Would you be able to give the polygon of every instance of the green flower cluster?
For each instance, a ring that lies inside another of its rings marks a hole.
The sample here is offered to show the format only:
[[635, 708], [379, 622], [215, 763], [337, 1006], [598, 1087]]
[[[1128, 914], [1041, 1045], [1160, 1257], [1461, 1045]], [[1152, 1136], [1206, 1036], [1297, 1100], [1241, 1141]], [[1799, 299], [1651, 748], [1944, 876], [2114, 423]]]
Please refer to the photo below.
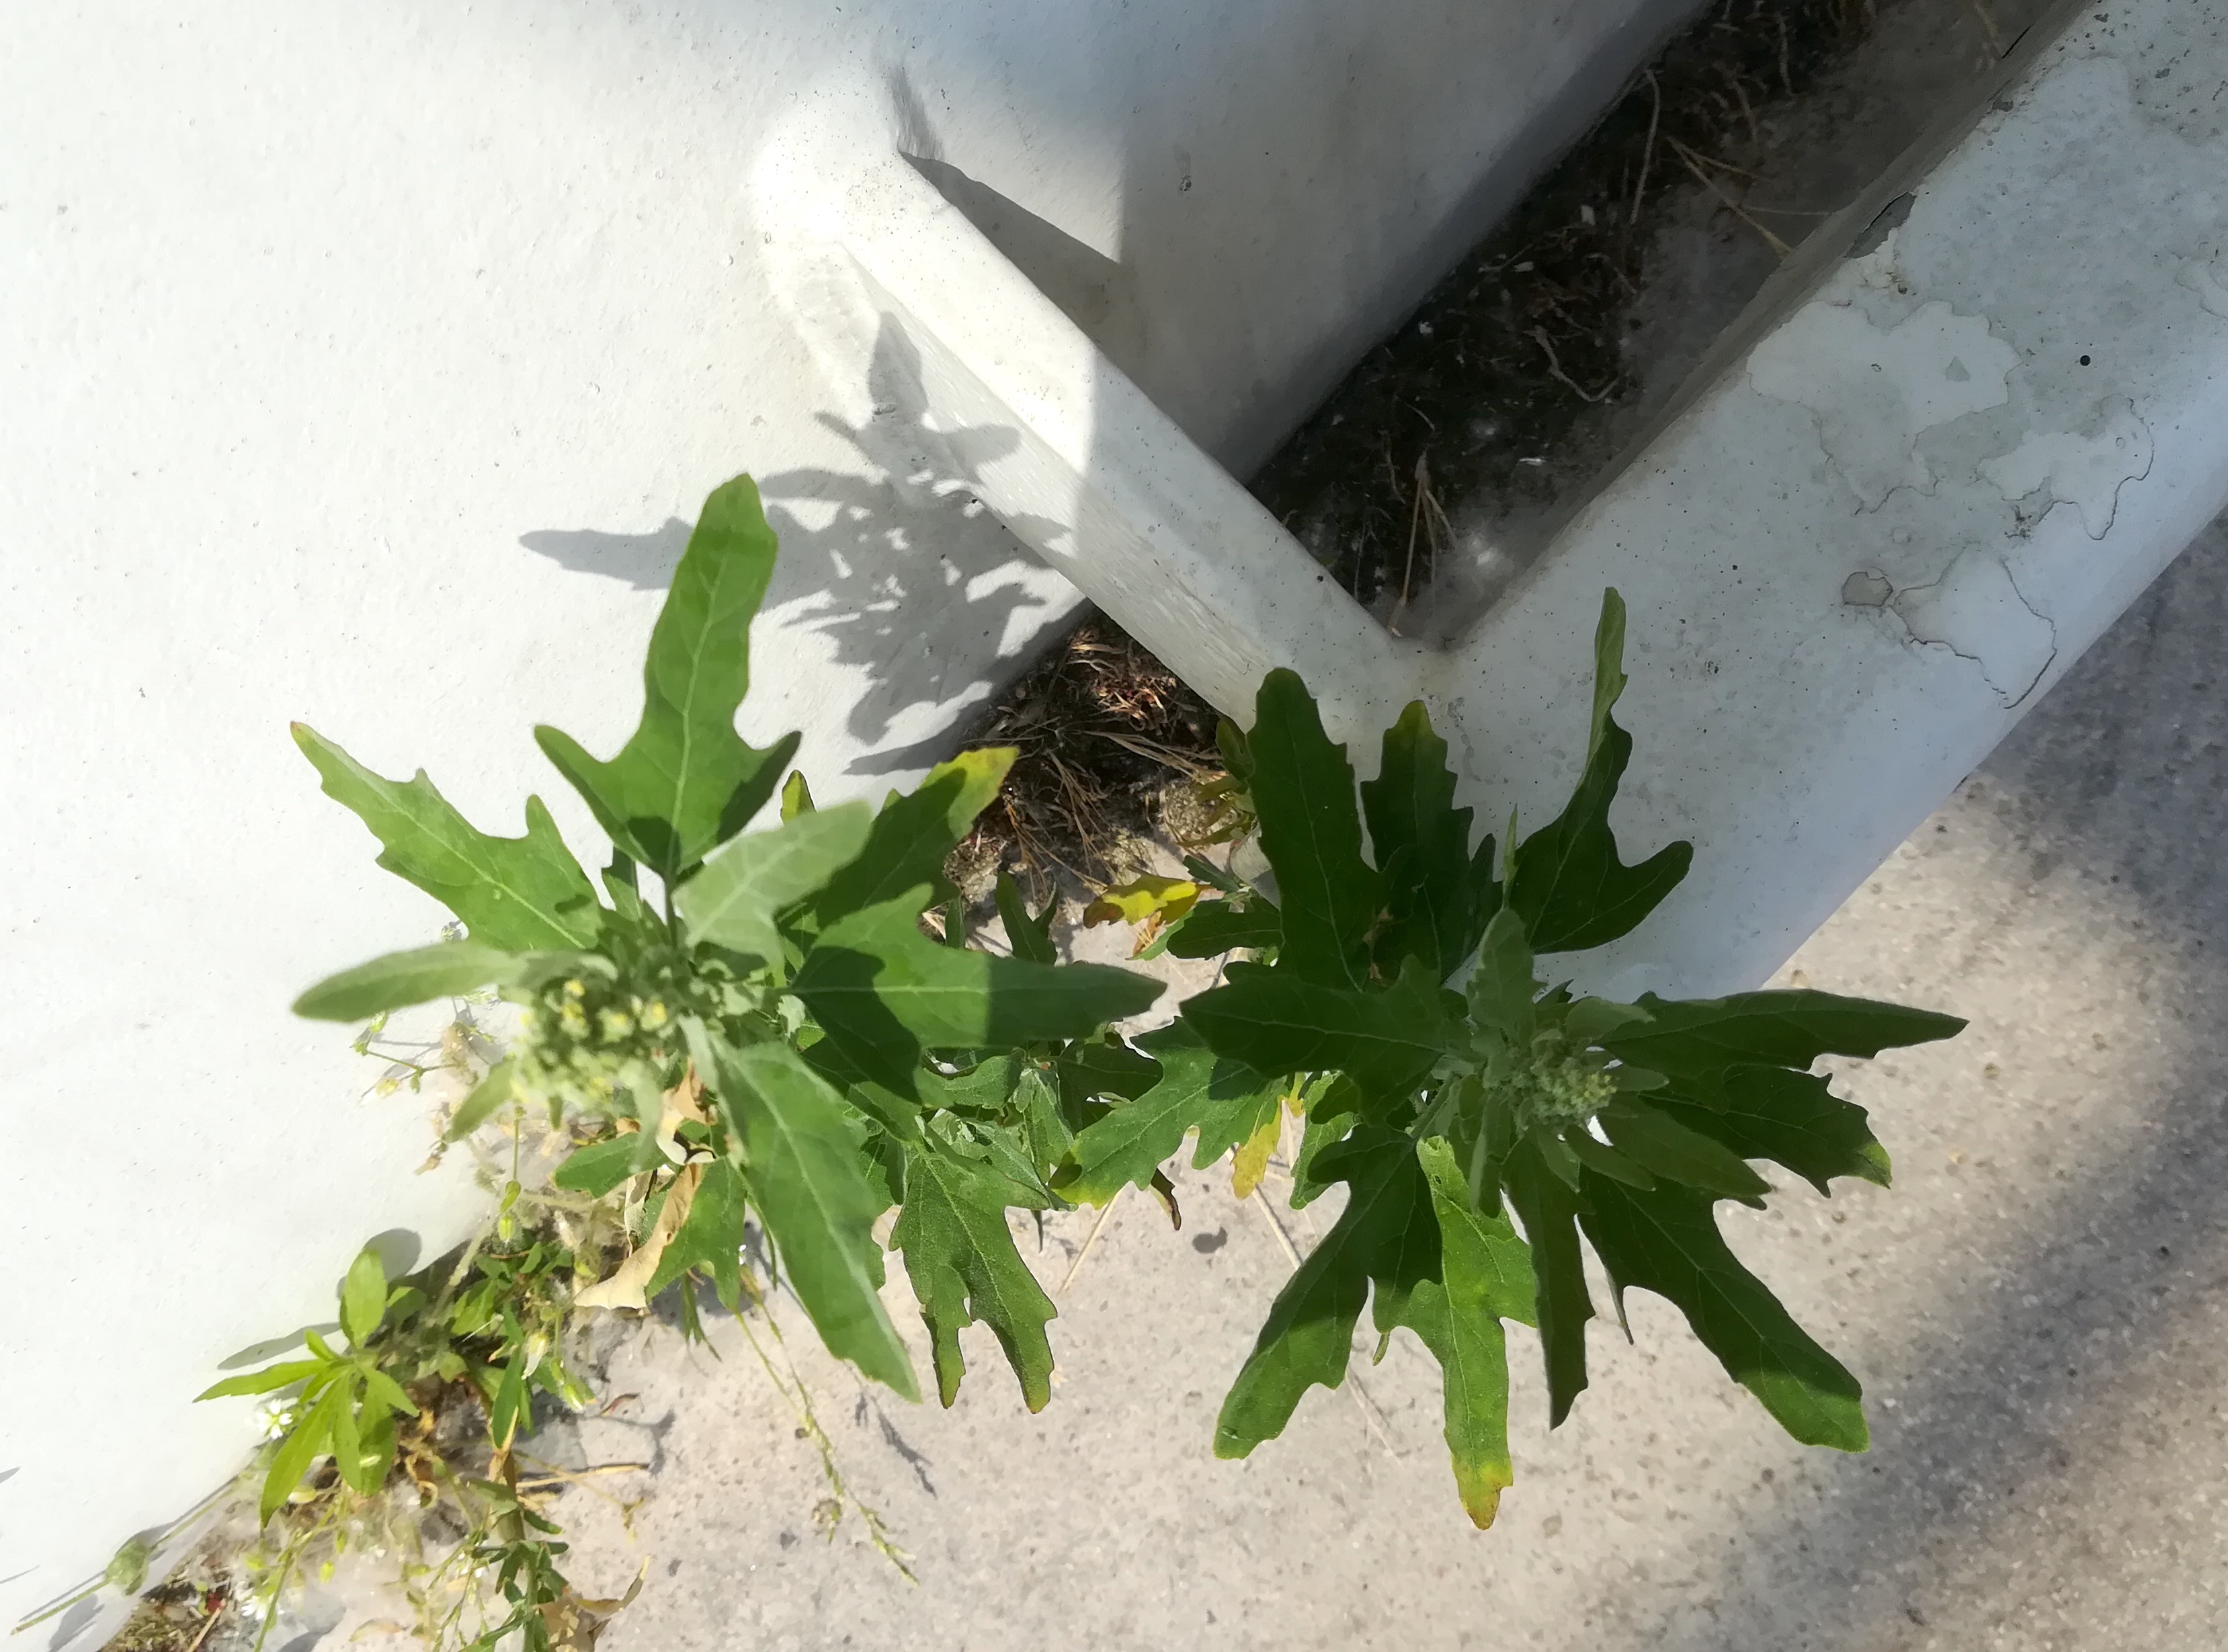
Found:
[[1518, 1050], [1500, 1040], [1499, 1059], [1489, 1063], [1481, 1074], [1482, 1087], [1496, 1093], [1488, 1104], [1508, 1107], [1520, 1135], [1539, 1124], [1559, 1124], [1591, 1118], [1615, 1097], [1620, 1085], [1612, 1073], [1605, 1070], [1610, 1059], [1606, 1053], [1575, 1041], [1561, 1025], [1544, 1027], [1531, 1039], [1528, 1048]]
[[517, 1048], [516, 1086], [526, 1095], [600, 1115], [644, 1115], [679, 1080], [688, 1053], [681, 1028], [689, 1017], [713, 1025], [757, 1008], [756, 996], [715, 962], [702, 969], [677, 950], [662, 949], [642, 956], [623, 970], [601, 959], [583, 960], [585, 967], [545, 983], [531, 999]]

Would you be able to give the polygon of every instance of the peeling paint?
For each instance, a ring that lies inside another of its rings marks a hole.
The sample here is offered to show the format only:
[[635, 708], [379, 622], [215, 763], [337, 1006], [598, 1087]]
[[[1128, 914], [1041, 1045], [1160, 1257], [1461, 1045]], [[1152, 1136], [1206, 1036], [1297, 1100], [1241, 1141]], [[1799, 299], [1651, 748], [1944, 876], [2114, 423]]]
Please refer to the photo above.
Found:
[[1846, 605], [1879, 609], [1885, 607], [1894, 595], [1894, 586], [1887, 577], [1876, 570], [1860, 570], [1851, 573], [1845, 581], [1841, 592], [1841, 601]]
[[2001, 557], [1972, 550], [1958, 557], [1937, 582], [1898, 592], [1885, 604], [1902, 622], [1915, 644], [1941, 647], [1975, 663], [2006, 707], [2017, 706], [2032, 693], [2057, 656], [2057, 633], [2054, 623], [2026, 603]]
[[1980, 472], [2014, 503], [2046, 487], [2052, 502], [2077, 505], [2089, 538], [2101, 541], [2110, 529], [2122, 484], [2148, 477], [2153, 456], [2152, 433], [2126, 396], [2114, 396], [2099, 402], [2097, 426], [2088, 432], [2029, 432], [2012, 452], [1983, 463]]
[[1958, 314], [1944, 301], [1926, 303], [1891, 327], [1878, 326], [1847, 298], [1830, 297], [1808, 304], [1755, 349], [1748, 363], [1749, 381], [1759, 392], [1811, 410], [1826, 453], [1866, 510], [1877, 509], [1898, 487], [1930, 490], [1938, 478], [1914, 446], [1922, 433], [1965, 415], [2003, 405], [2009, 400], [2008, 377], [2020, 359], [2010, 344], [1994, 336], [1986, 317]]

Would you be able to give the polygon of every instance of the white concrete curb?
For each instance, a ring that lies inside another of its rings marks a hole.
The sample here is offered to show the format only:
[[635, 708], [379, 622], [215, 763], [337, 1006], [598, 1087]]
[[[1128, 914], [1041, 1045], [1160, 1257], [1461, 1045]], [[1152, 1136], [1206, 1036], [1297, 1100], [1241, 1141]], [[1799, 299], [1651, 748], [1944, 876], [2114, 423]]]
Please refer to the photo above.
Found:
[[791, 301], [811, 312], [834, 373], [892, 321], [919, 348], [932, 418], [945, 427], [1002, 426], [1016, 440], [979, 475], [981, 496], [1022, 538], [1220, 707], [1242, 713], [1263, 670], [1286, 663], [1303, 672], [1366, 768], [1379, 730], [1407, 699], [1428, 701], [1485, 818], [1546, 818], [1583, 756], [1590, 637], [1604, 586], [1618, 586], [1632, 609], [1625, 715], [1638, 747], [1617, 824], [1636, 855], [1677, 836], [1696, 842], [1695, 874], [1659, 914], [1585, 970], [1603, 990], [1729, 991], [1758, 983], [1953, 788], [2228, 499], [2228, 16], [2218, 3], [2137, 0], [2098, 15], [2070, 7], [2015, 60], [1977, 119], [1918, 150], [1762, 298], [1668, 418], [1504, 599], [1450, 650], [1394, 639], [1328, 581], [1303, 548], [1130, 383], [912, 170], [892, 157], [830, 165], [800, 133], [759, 172], [766, 223], [805, 227], [789, 252]]

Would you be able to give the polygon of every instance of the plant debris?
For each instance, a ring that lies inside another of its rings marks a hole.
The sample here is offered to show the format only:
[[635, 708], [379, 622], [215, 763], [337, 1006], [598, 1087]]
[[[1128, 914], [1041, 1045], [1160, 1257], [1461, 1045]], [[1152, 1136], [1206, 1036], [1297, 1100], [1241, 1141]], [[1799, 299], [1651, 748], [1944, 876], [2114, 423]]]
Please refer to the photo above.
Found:
[[975, 905], [983, 902], [999, 871], [1013, 872], [1040, 902], [1054, 893], [1078, 898], [1142, 868], [1156, 837], [1189, 843], [1211, 806], [1198, 798], [1197, 788], [1224, 772], [1215, 739], [1218, 713], [1112, 621], [1095, 612], [1053, 647], [1002, 695], [969, 737], [968, 745], [1015, 746], [1019, 753], [1003, 791], [952, 855], [946, 871]]
[[[1361, 603], [1406, 635], [1444, 635], [1458, 630], [1542, 547], [1561, 515], [1634, 432], [1640, 414], [1653, 409], [1780, 259], [1864, 186], [1924, 122], [2008, 50], [2042, 0], [1719, 0], [1637, 75], [1594, 128], [1357, 368], [1255, 477], [1252, 490]], [[1700, 295], [1677, 288], [1690, 253], [1668, 236], [1701, 219], [1738, 250], [1713, 259]], [[1651, 298], [1691, 312], [1665, 318], [1670, 330], [1700, 333], [1677, 361], [1639, 360]], [[1501, 528], [1512, 519], [1531, 522], [1530, 531], [1483, 533], [1498, 566], [1457, 569], [1457, 550], [1478, 557], [1466, 527]], [[1418, 602], [1442, 573], [1461, 586], [1421, 613]], [[1877, 37], [1878, 61], [1859, 61], [1855, 48]]]

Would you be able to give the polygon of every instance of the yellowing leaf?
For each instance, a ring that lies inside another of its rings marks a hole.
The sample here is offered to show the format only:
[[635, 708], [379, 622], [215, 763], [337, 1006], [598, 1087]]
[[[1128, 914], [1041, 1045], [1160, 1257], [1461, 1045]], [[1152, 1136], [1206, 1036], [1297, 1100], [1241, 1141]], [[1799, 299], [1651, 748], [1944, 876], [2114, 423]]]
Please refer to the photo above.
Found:
[[577, 1291], [574, 1300], [578, 1307], [641, 1309], [647, 1307], [645, 1288], [655, 1276], [665, 1252], [685, 1220], [702, 1176], [701, 1164], [685, 1167], [676, 1175], [651, 1231], [637, 1251], [606, 1279]]
[[1204, 893], [1195, 881], [1149, 874], [1104, 890], [1084, 910], [1083, 921], [1087, 927], [1121, 921], [1134, 925], [1158, 916], [1163, 922], [1174, 922], [1189, 913]]
[[1267, 1162], [1281, 1136], [1282, 1109], [1273, 1109], [1232, 1156], [1232, 1195], [1240, 1200], [1251, 1196], [1261, 1181]]

